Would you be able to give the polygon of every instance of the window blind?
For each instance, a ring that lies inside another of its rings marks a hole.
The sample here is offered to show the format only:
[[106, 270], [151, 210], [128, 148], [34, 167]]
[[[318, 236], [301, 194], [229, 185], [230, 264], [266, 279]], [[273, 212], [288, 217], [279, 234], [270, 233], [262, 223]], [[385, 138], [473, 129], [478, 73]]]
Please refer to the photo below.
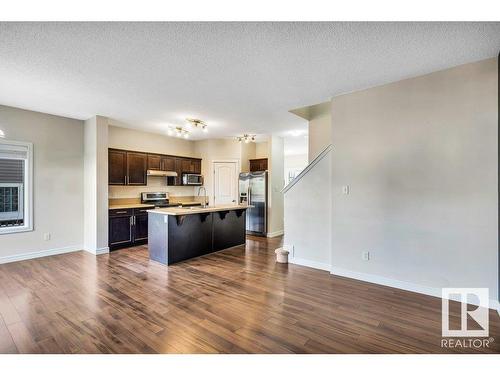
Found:
[[0, 159], [15, 159], [20, 160], [18, 159], [24, 160], [28, 159], [29, 153], [29, 149], [26, 145], [21, 145], [5, 143], [0, 143]]
[[24, 160], [8, 159], [4, 159], [0, 158], [0, 183], [24, 183]]

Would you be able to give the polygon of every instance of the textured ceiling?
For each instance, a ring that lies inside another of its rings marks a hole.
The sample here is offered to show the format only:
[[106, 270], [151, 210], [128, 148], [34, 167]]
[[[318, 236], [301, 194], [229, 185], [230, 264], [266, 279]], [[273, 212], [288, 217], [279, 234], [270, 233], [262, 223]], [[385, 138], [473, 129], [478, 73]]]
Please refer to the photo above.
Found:
[[110, 117], [124, 126], [165, 133], [169, 124], [183, 126], [185, 117], [199, 117], [211, 125], [207, 137], [231, 136], [247, 132], [260, 134], [271, 133], [284, 134], [288, 131], [305, 128], [305, 122], [287, 110], [326, 101], [332, 96], [495, 56], [500, 45], [500, 23], [0, 23], [0, 104], [13, 106], [81, 119], [97, 114]]

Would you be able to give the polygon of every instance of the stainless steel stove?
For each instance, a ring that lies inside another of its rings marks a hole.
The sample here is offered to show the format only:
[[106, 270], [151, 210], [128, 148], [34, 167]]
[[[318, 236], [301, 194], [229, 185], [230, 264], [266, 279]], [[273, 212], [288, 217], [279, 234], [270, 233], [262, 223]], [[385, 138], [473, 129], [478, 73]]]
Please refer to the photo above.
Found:
[[174, 205], [170, 204], [169, 203], [169, 196], [167, 192], [145, 192], [141, 193], [141, 203], [145, 204], [149, 204], [153, 205], [158, 208], [166, 207], [170, 207]]

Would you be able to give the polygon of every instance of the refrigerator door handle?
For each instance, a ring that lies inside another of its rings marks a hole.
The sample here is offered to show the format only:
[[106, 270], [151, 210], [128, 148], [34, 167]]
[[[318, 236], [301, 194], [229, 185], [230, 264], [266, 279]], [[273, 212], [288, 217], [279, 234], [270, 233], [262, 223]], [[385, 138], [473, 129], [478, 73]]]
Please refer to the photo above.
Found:
[[251, 205], [251, 188], [249, 187], [247, 191], [247, 199], [248, 205]]

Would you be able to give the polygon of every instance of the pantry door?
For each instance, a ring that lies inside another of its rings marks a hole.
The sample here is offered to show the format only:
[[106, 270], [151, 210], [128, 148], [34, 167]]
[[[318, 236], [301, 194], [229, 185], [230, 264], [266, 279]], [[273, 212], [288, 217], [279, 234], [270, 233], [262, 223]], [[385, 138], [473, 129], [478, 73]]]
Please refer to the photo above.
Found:
[[238, 180], [239, 176], [238, 171], [239, 166], [237, 161], [214, 161], [213, 163], [214, 191], [213, 201], [215, 205], [236, 204], [238, 195]]

